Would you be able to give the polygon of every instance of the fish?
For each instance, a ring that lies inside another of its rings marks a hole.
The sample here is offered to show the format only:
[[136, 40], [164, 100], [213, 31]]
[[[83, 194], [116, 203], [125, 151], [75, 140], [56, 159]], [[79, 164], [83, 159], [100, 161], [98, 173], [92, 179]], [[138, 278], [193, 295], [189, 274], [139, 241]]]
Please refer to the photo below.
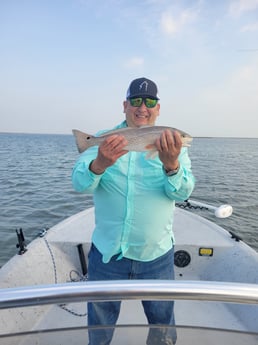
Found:
[[76, 129], [72, 130], [73, 134], [75, 137], [76, 142], [79, 153], [81, 153], [85, 151], [89, 148], [93, 146], [99, 146], [107, 137], [112, 135], [117, 134], [124, 136], [128, 143], [124, 149], [129, 151], [133, 151], [140, 152], [148, 151], [148, 157], [155, 157], [158, 153], [155, 143], [156, 139], [158, 139], [163, 131], [168, 129], [172, 132], [176, 131], [180, 134], [182, 142], [182, 146], [189, 147], [192, 140], [193, 139], [190, 135], [183, 131], [175, 128], [164, 126], [142, 126], [140, 127], [127, 127], [109, 131], [101, 135], [97, 136], [85, 133]]

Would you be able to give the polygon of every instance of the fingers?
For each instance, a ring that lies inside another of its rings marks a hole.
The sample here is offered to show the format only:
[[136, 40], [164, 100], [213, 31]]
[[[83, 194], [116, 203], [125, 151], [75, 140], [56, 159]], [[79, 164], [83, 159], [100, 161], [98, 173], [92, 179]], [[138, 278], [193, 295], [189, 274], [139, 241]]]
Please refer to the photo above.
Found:
[[182, 144], [181, 137], [179, 133], [175, 131], [171, 132], [170, 130], [165, 130], [161, 135], [159, 139], [156, 140], [156, 146], [159, 152], [159, 157], [164, 166], [167, 167], [167, 170], [171, 170], [175, 169], [178, 165], [178, 157], [181, 151]]
[[98, 150], [98, 154], [94, 162], [93, 169], [104, 172], [106, 168], [114, 164], [118, 158], [127, 153], [128, 151], [124, 149], [125, 147], [128, 143], [124, 137], [120, 135], [112, 135], [104, 140], [100, 145]]
[[156, 141], [156, 145], [159, 151], [170, 151], [176, 149], [181, 149], [182, 143], [180, 134], [176, 131], [171, 132], [170, 130], [165, 130], [161, 135], [159, 139]]
[[120, 135], [110, 135], [112, 136], [106, 138], [100, 145], [98, 150], [98, 154], [96, 158], [92, 163], [90, 169], [92, 171], [97, 174], [101, 174], [109, 167], [115, 163], [117, 159], [127, 153], [128, 151], [124, 149], [125, 147], [128, 143], [124, 137]]
[[124, 150], [124, 148], [128, 143], [126, 139], [123, 136], [119, 135], [113, 135], [109, 137], [103, 142], [102, 147], [108, 152], [112, 154], [117, 154]]

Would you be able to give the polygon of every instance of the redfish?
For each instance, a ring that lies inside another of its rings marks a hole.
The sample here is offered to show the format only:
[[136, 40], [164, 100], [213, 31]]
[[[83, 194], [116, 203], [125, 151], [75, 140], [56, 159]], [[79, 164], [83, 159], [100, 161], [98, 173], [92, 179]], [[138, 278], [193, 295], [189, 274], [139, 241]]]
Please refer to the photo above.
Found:
[[76, 143], [79, 151], [81, 153], [93, 146], [98, 146], [109, 136], [116, 134], [124, 136], [128, 143], [124, 149], [129, 151], [133, 151], [140, 152], [149, 151], [148, 156], [151, 157], [155, 156], [157, 153], [157, 149], [155, 145], [155, 141], [159, 138], [163, 131], [168, 129], [172, 132], [176, 131], [180, 134], [182, 142], [182, 146], [189, 147], [192, 140], [192, 138], [190, 135], [183, 131], [175, 128], [163, 126], [144, 126], [137, 128], [131, 127], [127, 127], [119, 129], [109, 131], [99, 136], [94, 136], [74, 129], [73, 133], [76, 139]]

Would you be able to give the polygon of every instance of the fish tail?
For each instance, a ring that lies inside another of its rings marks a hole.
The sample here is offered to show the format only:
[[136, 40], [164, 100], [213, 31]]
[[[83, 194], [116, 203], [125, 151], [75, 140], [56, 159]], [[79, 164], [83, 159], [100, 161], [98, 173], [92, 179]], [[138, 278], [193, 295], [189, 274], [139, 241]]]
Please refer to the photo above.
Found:
[[91, 135], [80, 131], [75, 129], [72, 130], [74, 136], [75, 136], [77, 148], [78, 148], [79, 153], [81, 153], [88, 149], [89, 147], [93, 146], [92, 140], [90, 140], [94, 138], [95, 137]]

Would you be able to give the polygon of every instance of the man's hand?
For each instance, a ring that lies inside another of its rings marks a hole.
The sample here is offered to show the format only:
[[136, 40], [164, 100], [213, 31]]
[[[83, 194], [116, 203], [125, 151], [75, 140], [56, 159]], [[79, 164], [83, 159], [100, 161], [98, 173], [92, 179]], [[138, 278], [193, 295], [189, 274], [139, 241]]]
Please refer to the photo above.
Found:
[[126, 139], [123, 136], [119, 135], [111, 135], [104, 140], [99, 147], [98, 152], [98, 154], [95, 160], [91, 163], [90, 168], [91, 171], [96, 174], [103, 174], [106, 169], [107, 168], [115, 163], [117, 159], [128, 152], [127, 150], [124, 150], [124, 148], [128, 143]]
[[168, 171], [177, 169], [179, 165], [178, 158], [179, 155], [181, 150], [182, 144], [181, 138], [179, 133], [175, 130], [173, 133], [169, 130], [165, 130], [161, 135], [159, 139], [157, 139], [155, 144], [159, 152], [159, 157], [164, 166], [165, 170]]

